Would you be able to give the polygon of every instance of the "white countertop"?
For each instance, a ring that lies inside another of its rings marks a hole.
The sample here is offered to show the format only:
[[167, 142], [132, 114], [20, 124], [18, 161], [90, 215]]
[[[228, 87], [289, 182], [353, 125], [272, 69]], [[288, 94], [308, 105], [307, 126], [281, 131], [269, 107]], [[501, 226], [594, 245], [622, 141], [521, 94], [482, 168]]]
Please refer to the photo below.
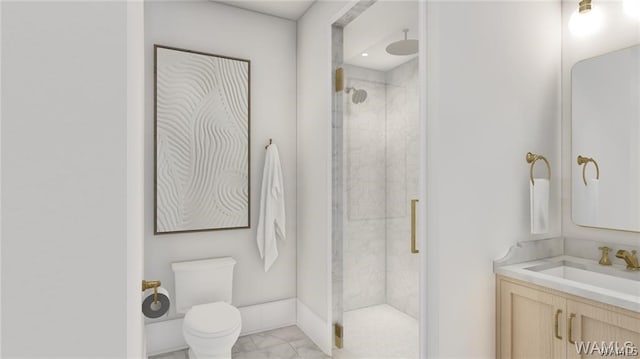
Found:
[[640, 272], [634, 272], [626, 271], [625, 267], [621, 265], [616, 265], [604, 268], [598, 268], [598, 273], [607, 275], [623, 277], [631, 280], [637, 283], [639, 289], [636, 295], [626, 293], [600, 287], [528, 269], [526, 268], [548, 264], [553, 264], [553, 262], [566, 261], [578, 264], [587, 268], [593, 268], [598, 265], [597, 261], [564, 255], [514, 264], [501, 265], [494, 268], [495, 273], [501, 275], [555, 290], [596, 301], [616, 306], [636, 312], [640, 312]]

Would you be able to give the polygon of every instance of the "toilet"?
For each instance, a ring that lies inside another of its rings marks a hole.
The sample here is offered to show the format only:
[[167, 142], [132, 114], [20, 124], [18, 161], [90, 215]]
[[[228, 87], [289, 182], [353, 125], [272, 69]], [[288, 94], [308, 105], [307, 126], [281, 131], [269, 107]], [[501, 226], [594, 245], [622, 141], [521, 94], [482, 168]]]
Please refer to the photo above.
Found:
[[233, 271], [236, 261], [230, 257], [171, 263], [175, 281], [175, 305], [177, 313], [185, 314], [183, 326], [183, 335], [186, 342], [189, 346], [189, 359], [196, 359], [231, 358], [232, 347], [238, 339], [241, 329], [241, 318], [239, 310], [231, 305], [232, 293]]

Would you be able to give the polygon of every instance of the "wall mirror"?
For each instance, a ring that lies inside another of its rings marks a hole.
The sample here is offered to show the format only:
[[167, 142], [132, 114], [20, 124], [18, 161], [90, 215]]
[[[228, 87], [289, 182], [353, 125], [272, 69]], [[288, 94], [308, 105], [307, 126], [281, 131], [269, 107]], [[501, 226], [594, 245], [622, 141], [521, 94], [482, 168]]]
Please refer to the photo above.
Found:
[[612, 52], [576, 63], [572, 70], [572, 215], [575, 223], [579, 225], [633, 231], [640, 231], [640, 44], [632, 47]]
[[154, 49], [155, 59], [155, 234], [223, 229], [248, 228], [250, 222], [249, 171], [250, 77], [250, 61], [156, 45]]

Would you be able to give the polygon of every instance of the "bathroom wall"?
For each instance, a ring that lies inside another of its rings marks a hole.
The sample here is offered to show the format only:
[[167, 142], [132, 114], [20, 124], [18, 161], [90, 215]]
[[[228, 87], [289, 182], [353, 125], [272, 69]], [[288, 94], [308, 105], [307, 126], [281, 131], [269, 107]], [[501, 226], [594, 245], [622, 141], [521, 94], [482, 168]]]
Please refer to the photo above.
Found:
[[[411, 220], [410, 203], [411, 199], [420, 199], [418, 190], [419, 170], [419, 99], [418, 76], [418, 60], [414, 59], [386, 72], [384, 80], [387, 84], [386, 101], [387, 124], [386, 151], [386, 195], [387, 199], [386, 214], [386, 303], [415, 318], [419, 315], [419, 267], [420, 255], [410, 253]], [[424, 217], [417, 213], [418, 219]]]
[[563, 101], [562, 112], [562, 179], [562, 234], [567, 237], [588, 239], [604, 242], [637, 245], [640, 238], [640, 233], [583, 227], [576, 225], [572, 218], [572, 191], [571, 184], [572, 168], [576, 163], [572, 153], [571, 96], [571, 71], [574, 64], [579, 61], [631, 46], [640, 43], [640, 21], [624, 14], [622, 1], [598, 2], [593, 5], [603, 12], [603, 21], [602, 28], [595, 34], [584, 37], [577, 37], [571, 34], [568, 28], [569, 19], [577, 7], [576, 3], [572, 1], [562, 1], [562, 77], [563, 81], [562, 96]]
[[[138, 157], [130, 126], [142, 121], [129, 117], [131, 102], [138, 100], [135, 89], [129, 87], [130, 55], [128, 48], [131, 34], [129, 26], [135, 26], [127, 2], [6, 2], [1, 3], [2, 83], [2, 137], [1, 142], [2, 206], [2, 319], [2, 357], [49, 358], [108, 358], [141, 357], [141, 333], [133, 334], [129, 325], [140, 317], [129, 316], [127, 299], [133, 297], [139, 314], [139, 289], [128, 285], [129, 277], [139, 285], [140, 275], [133, 270], [129, 250], [137, 241], [129, 237], [134, 232], [130, 222], [136, 209], [129, 206], [140, 193], [127, 193], [131, 182], [130, 159]], [[139, 351], [128, 351], [137, 345]]]
[[298, 250], [297, 265], [298, 323], [325, 353], [330, 354], [332, 345], [331, 300], [331, 202], [331, 160], [332, 156], [331, 137], [331, 97], [331, 25], [346, 9], [347, 1], [316, 1], [298, 21], [297, 42], [297, 104], [298, 108], [297, 137], [298, 225]]
[[[561, 235], [560, 202], [560, 152], [561, 5], [557, 2], [427, 2], [426, 17], [427, 164], [426, 169], [427, 192], [425, 196], [427, 247], [421, 248], [426, 267], [427, 299], [427, 341], [425, 348], [431, 357], [448, 358], [487, 358], [495, 356], [495, 288], [492, 261], [503, 256], [512, 245], [519, 241]], [[527, 151], [544, 154], [551, 162], [550, 232], [543, 236], [531, 236], [529, 224], [529, 166], [524, 159]]]
[[[296, 247], [297, 243], [296, 168], [296, 24], [292, 21], [248, 11], [212, 2], [170, 1], [168, 2], [145, 2], [146, 104], [145, 139], [145, 278], [159, 280], [174, 295], [174, 278], [170, 266], [171, 262], [213, 257], [231, 256], [237, 260], [234, 275], [233, 304], [239, 307], [296, 297]], [[153, 173], [153, 44], [158, 44], [251, 60], [251, 121], [250, 126], [251, 152], [250, 156], [251, 228], [191, 233], [153, 235], [154, 180]], [[286, 241], [278, 243], [279, 258], [266, 274], [256, 246], [256, 232], [262, 176], [265, 154], [265, 146], [271, 137], [279, 149], [284, 177], [285, 206], [287, 218]], [[169, 318], [178, 317], [171, 308]]]

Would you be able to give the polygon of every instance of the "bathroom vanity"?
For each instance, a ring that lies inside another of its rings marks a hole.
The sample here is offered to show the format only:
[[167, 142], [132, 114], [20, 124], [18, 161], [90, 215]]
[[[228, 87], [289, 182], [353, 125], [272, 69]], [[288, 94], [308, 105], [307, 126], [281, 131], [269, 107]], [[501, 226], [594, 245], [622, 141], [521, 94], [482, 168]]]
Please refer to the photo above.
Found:
[[594, 357], [615, 349], [615, 356], [640, 358], [640, 271], [627, 270], [624, 261], [612, 258], [613, 265], [600, 265], [598, 259], [584, 254], [591, 247], [597, 256], [599, 243], [559, 238], [517, 243], [503, 259], [493, 262], [496, 279], [496, 358], [572, 358], [589, 357], [586, 352], [590, 351]]

